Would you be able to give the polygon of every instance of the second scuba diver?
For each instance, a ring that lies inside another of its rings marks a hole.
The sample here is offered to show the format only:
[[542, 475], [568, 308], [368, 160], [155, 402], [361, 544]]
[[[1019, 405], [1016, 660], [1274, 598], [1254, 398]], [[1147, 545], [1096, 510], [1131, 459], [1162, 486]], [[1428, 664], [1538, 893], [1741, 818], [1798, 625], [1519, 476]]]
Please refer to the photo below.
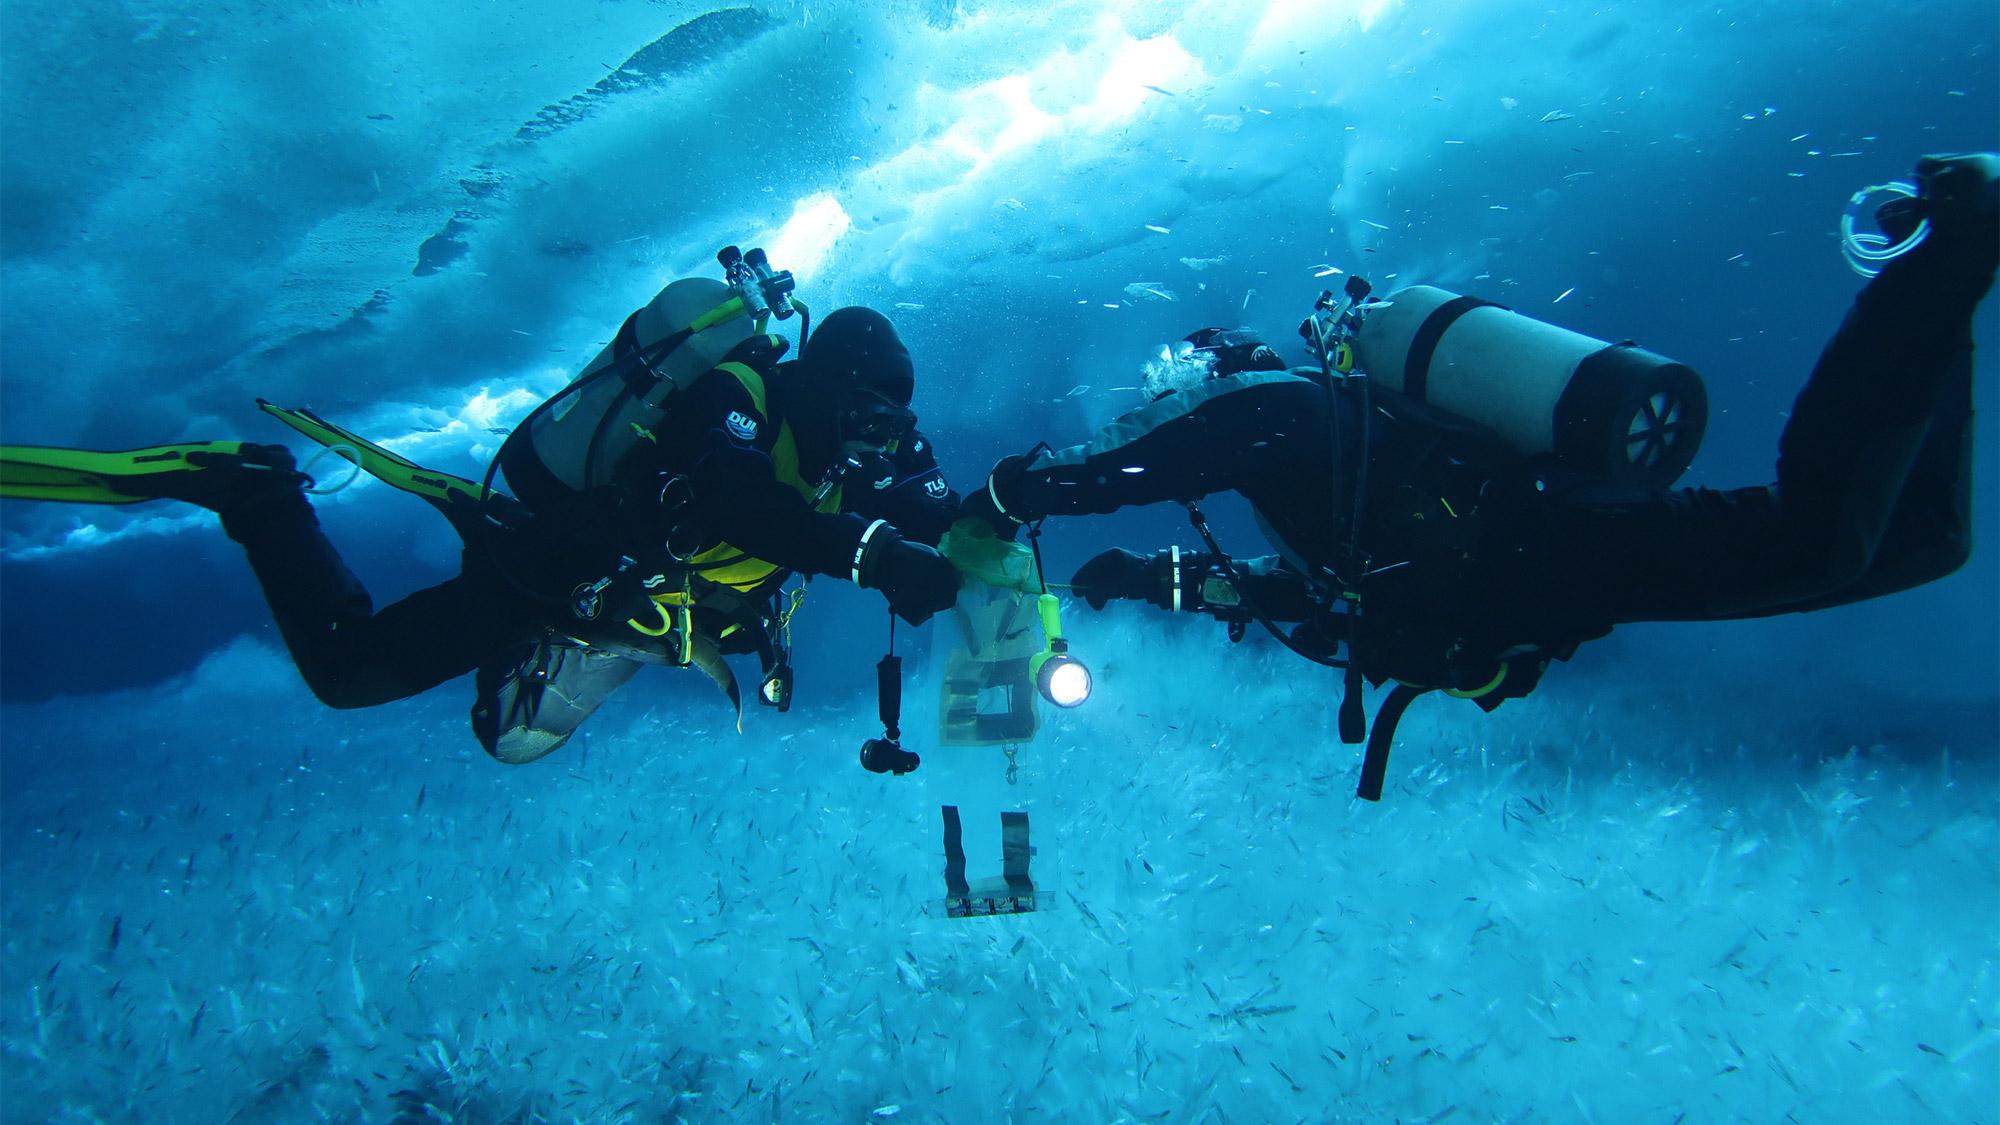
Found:
[[759, 700], [783, 710], [791, 700], [786, 637], [792, 603], [780, 589], [793, 572], [847, 579], [884, 593], [893, 612], [915, 624], [953, 604], [960, 573], [932, 549], [959, 506], [911, 412], [915, 373], [909, 353], [884, 315], [858, 306], [829, 313], [791, 361], [781, 362], [788, 341], [763, 332], [765, 313], [791, 314], [789, 274], [772, 275], [760, 252], [738, 253], [721, 255], [732, 281], [677, 280], [631, 317], [579, 378], [514, 429], [495, 462], [514, 495], [419, 467], [308, 412], [265, 405], [266, 411], [442, 510], [465, 540], [461, 574], [379, 610], [321, 531], [290, 450], [277, 444], [199, 443], [112, 454], [18, 446], [0, 450], [0, 496], [113, 503], [174, 498], [218, 512], [225, 532], [243, 547], [294, 662], [315, 696], [334, 708], [367, 707], [411, 696], [476, 670], [473, 728], [485, 750], [507, 764], [531, 761], [557, 749], [606, 697], [647, 662], [699, 666], [742, 706], [724, 655], [758, 653], [763, 669]]
[[[2000, 248], [2000, 159], [1989, 154], [1920, 160], [1912, 196], [1884, 208], [1883, 227], [1915, 248], [1889, 261], [1862, 291], [1798, 396], [1780, 440], [1776, 484], [1728, 490], [1666, 488], [1690, 459], [1705, 407], [1691, 372], [1628, 345], [1568, 352], [1541, 410], [1521, 410], [1519, 391], [1490, 381], [1527, 352], [1569, 348], [1549, 335], [1586, 339], [1465, 297], [1431, 307], [1409, 290], [1371, 315], [1411, 330], [1367, 378], [1347, 378], [1332, 325], [1317, 317], [1300, 329], [1321, 351], [1322, 368], [1293, 373], [1254, 335], [1210, 329], [1189, 338], [1198, 378], [1105, 427], [1086, 444], [1002, 460], [966, 511], [1019, 524], [1163, 501], [1187, 502], [1208, 551], [1104, 552], [1078, 570], [1074, 586], [1095, 608], [1123, 598], [1228, 619], [1234, 636], [1257, 619], [1297, 653], [1347, 671], [1339, 728], [1346, 742], [1368, 741], [1359, 793], [1378, 800], [1395, 723], [1416, 693], [1439, 688], [1490, 708], [1531, 691], [1549, 664], [1624, 622], [1745, 618], [1814, 610], [1889, 594], [1948, 575], [1968, 558], [1972, 315], [1992, 283]], [[1279, 555], [1240, 563], [1219, 550], [1192, 501], [1223, 490], [1248, 498]], [[1397, 683], [1367, 734], [1361, 680]], [[1542, 454], [1522, 456], [1530, 442], [1498, 440], [1506, 425], [1542, 434]], [[1437, 406], [1454, 388], [1480, 390], [1497, 403], [1464, 394], [1457, 413]], [[1634, 380], [1651, 380], [1624, 414], [1611, 409]], [[1591, 453], [1631, 458], [1619, 473], [1588, 465]], [[1497, 405], [1505, 409], [1474, 425], [1466, 413]], [[1348, 309], [1359, 309], [1366, 286], [1350, 289]]]

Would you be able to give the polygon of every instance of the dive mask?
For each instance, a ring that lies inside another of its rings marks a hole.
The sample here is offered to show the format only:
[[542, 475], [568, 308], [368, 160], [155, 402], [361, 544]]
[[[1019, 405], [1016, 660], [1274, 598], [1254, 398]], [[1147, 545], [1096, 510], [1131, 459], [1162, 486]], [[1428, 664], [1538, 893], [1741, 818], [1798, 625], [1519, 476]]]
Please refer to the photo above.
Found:
[[857, 443], [886, 450], [906, 436], [915, 428], [916, 416], [910, 408], [875, 392], [856, 389], [843, 396], [838, 412], [839, 435], [842, 443]]

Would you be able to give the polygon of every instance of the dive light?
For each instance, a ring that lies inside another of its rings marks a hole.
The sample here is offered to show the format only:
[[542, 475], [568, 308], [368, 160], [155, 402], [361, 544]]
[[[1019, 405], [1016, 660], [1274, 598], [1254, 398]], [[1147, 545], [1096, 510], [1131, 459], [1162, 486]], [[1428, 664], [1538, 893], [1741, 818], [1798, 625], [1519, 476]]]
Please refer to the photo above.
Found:
[[1040, 695], [1053, 705], [1067, 709], [1079, 706], [1089, 698], [1092, 690], [1092, 677], [1087, 667], [1068, 653], [1067, 641], [1062, 634], [1058, 599], [1054, 594], [1044, 593], [1038, 596], [1038, 612], [1045, 638], [1045, 648], [1030, 659], [1030, 669]]

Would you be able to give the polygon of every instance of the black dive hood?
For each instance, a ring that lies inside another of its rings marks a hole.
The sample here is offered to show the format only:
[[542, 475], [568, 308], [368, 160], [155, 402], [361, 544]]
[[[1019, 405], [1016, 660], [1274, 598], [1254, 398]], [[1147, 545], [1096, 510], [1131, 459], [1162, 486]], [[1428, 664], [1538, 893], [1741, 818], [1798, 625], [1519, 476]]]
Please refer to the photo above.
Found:
[[854, 438], [868, 440], [899, 436], [915, 423], [910, 407], [914, 391], [914, 367], [907, 349], [888, 318], [874, 310], [858, 306], [838, 309], [826, 315], [803, 348], [795, 391], [804, 409], [799, 413], [804, 417], [832, 419], [834, 441]]

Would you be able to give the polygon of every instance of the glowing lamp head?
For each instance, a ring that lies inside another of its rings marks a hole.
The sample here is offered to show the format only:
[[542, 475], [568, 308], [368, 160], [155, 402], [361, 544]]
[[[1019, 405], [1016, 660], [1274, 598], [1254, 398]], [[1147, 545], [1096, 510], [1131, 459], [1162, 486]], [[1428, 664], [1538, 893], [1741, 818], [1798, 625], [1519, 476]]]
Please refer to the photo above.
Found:
[[1092, 677], [1086, 665], [1058, 649], [1041, 654], [1035, 676], [1038, 691], [1050, 704], [1067, 709], [1079, 706], [1089, 698], [1092, 690]]

